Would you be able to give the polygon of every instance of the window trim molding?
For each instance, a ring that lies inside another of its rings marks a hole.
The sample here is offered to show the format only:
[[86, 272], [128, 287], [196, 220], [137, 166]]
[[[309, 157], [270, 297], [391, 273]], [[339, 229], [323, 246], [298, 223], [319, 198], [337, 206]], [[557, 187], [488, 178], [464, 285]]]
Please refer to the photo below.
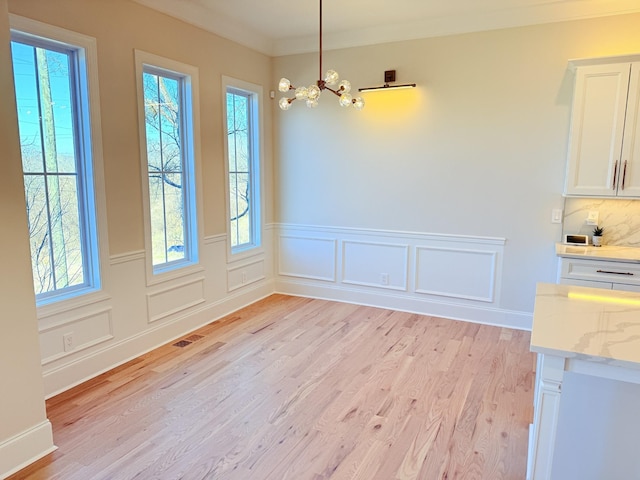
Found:
[[88, 267], [93, 277], [93, 285], [66, 294], [53, 295], [41, 302], [36, 302], [38, 318], [50, 316], [52, 312], [70, 310], [78, 306], [103, 301], [110, 296], [104, 293], [109, 290], [109, 253], [107, 231], [107, 216], [103, 156], [99, 86], [97, 40], [93, 37], [17, 15], [9, 13], [9, 22], [11, 34], [55, 44], [78, 51], [78, 63], [83, 67], [83, 72], [78, 72], [78, 94], [84, 101], [83, 107], [77, 114], [82, 125], [81, 134], [89, 134], [89, 141], [82, 144], [83, 155], [88, 161], [82, 167], [84, 177], [91, 180], [92, 189], [88, 192], [85, 184], [83, 195], [85, 204], [81, 208], [91, 210], [85, 214], [95, 222], [95, 251], [87, 253]]
[[[197, 67], [161, 56], [136, 49], [134, 50], [135, 64], [137, 107], [140, 154], [140, 164], [143, 210], [146, 286], [157, 285], [168, 281], [203, 271], [202, 259], [203, 231], [200, 128], [199, 77], [199, 71]], [[173, 73], [181, 77], [187, 77], [189, 82], [190, 103], [189, 111], [184, 113], [190, 116], [192, 130], [187, 147], [189, 155], [192, 159], [192, 164], [184, 166], [184, 174], [189, 177], [189, 181], [194, 191], [191, 196], [193, 205], [187, 205], [190, 215], [195, 223], [195, 229], [192, 225], [189, 230], [194, 236], [191, 241], [195, 248], [191, 260], [177, 263], [170, 266], [165, 269], [154, 269], [152, 257], [151, 242], [150, 203], [149, 196], [147, 151], [144, 100], [143, 75], [146, 66]]]
[[[222, 97], [224, 164], [225, 212], [226, 225], [225, 226], [227, 250], [227, 264], [259, 255], [264, 254], [264, 213], [265, 209], [264, 184], [264, 104], [263, 87], [259, 85], [222, 74]], [[254, 114], [254, 124], [252, 129], [253, 156], [251, 160], [253, 168], [257, 167], [257, 174], [251, 174], [255, 184], [254, 187], [258, 193], [255, 197], [260, 200], [251, 206], [257, 211], [258, 218], [253, 220], [253, 226], [254, 232], [258, 239], [257, 245], [241, 248], [234, 250], [231, 245], [230, 216], [230, 205], [229, 166], [228, 161], [229, 153], [227, 123], [227, 93], [228, 89], [240, 90], [251, 95], [257, 110]]]

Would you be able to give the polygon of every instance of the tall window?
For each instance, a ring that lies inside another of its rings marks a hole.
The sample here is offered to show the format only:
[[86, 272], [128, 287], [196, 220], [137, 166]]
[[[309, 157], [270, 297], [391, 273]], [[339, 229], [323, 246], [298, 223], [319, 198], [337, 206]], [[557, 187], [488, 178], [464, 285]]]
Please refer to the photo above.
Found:
[[231, 252], [235, 253], [260, 246], [259, 211], [260, 200], [259, 195], [259, 166], [257, 93], [229, 86], [226, 90], [227, 142], [229, 223]]
[[19, 33], [13, 33], [11, 44], [27, 211], [34, 285], [37, 300], [39, 304], [100, 288], [96, 220], [91, 161], [91, 137], [89, 123], [89, 108], [86, 87], [87, 83], [83, 49]]
[[192, 125], [192, 112], [189, 76], [144, 64], [142, 76], [146, 149], [146, 173], [148, 184], [148, 208], [153, 272], [157, 273], [197, 261], [197, 240], [195, 214], [195, 193], [193, 172]]

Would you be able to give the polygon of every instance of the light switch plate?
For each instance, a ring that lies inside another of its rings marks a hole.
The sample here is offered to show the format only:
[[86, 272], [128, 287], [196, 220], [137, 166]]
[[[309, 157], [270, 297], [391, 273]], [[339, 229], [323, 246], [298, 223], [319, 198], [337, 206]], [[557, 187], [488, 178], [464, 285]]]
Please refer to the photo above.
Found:
[[589, 210], [588, 215], [586, 222], [589, 225], [596, 225], [598, 224], [599, 216], [599, 212], [597, 211], [590, 211]]
[[551, 218], [551, 223], [558, 224], [562, 223], [562, 213], [563, 213], [562, 209], [552, 209]]

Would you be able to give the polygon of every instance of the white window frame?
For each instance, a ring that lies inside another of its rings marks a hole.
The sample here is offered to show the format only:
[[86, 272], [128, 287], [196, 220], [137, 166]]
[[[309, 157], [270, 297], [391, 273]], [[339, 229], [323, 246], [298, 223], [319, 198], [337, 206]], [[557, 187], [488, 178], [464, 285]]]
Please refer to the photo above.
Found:
[[[262, 178], [262, 165], [264, 156], [263, 133], [263, 90], [262, 86], [223, 75], [222, 82], [223, 127], [224, 135], [225, 199], [227, 246], [227, 255], [228, 261], [234, 261], [264, 253], [263, 239], [264, 221], [263, 217], [264, 205]], [[251, 149], [251, 196], [251, 203], [250, 208], [252, 212], [251, 222], [252, 242], [236, 247], [231, 247], [231, 230], [229, 170], [229, 151], [227, 121], [227, 94], [229, 90], [236, 91], [247, 95], [251, 103], [250, 133]]]
[[[199, 80], [199, 73], [197, 67], [135, 49], [135, 57], [141, 168], [143, 203], [147, 285], [153, 285], [204, 270], [200, 260], [201, 256], [202, 234], [200, 170]], [[174, 78], [179, 77], [182, 81], [184, 102], [182, 106], [185, 126], [181, 148], [183, 159], [183, 194], [185, 205], [185, 243], [189, 243], [186, 250], [189, 254], [188, 258], [153, 267], [147, 149], [143, 75], [149, 68], [158, 74], [163, 72]]]
[[9, 18], [12, 40], [22, 40], [46, 48], [52, 46], [76, 52], [76, 63], [77, 91], [72, 92], [76, 94], [78, 129], [78, 152], [82, 159], [78, 174], [81, 184], [79, 208], [82, 213], [80, 221], [85, 224], [87, 237], [85, 241], [85, 275], [87, 279], [82, 287], [70, 287], [59, 292], [52, 292], [35, 297], [39, 319], [67, 310], [105, 300], [110, 297], [104, 291], [107, 285], [108, 245], [106, 237], [106, 199], [104, 187], [102, 137], [97, 59], [97, 43], [95, 38], [9, 13]]

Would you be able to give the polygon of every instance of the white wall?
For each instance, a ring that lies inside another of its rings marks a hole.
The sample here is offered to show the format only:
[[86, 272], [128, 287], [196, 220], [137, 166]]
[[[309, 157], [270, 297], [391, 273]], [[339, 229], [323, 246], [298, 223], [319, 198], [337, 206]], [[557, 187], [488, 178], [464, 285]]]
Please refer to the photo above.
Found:
[[0, 0], [0, 66], [0, 127], [0, 155], [3, 171], [3, 184], [0, 190], [0, 223], [3, 227], [0, 237], [0, 263], [2, 270], [0, 277], [0, 336], [2, 343], [0, 350], [0, 463], [0, 477], [53, 449], [51, 426], [45, 415], [44, 394], [38, 348], [38, 337], [34, 295], [33, 291], [20, 157], [11, 65], [10, 60], [7, 7], [6, 0]]
[[[563, 208], [562, 193], [573, 78], [566, 68], [569, 58], [640, 52], [639, 15], [631, 15], [420, 40], [325, 52], [324, 68], [334, 68], [355, 86], [381, 85], [384, 70], [396, 68], [398, 82], [417, 82], [418, 89], [364, 94], [367, 104], [363, 111], [343, 111], [329, 92], [322, 96], [319, 107], [312, 111], [295, 103], [290, 111], [276, 113], [277, 221], [285, 225], [311, 225], [326, 228], [354, 227], [377, 232], [390, 230], [398, 233], [439, 234], [505, 238], [499, 298], [492, 306], [500, 311], [532, 313], [536, 281], [555, 281], [554, 243], [561, 238], [561, 225], [550, 223], [552, 208]], [[273, 82], [285, 75], [295, 84], [312, 84], [317, 74], [317, 55], [298, 55], [276, 58]], [[450, 265], [464, 278], [464, 263]]]

